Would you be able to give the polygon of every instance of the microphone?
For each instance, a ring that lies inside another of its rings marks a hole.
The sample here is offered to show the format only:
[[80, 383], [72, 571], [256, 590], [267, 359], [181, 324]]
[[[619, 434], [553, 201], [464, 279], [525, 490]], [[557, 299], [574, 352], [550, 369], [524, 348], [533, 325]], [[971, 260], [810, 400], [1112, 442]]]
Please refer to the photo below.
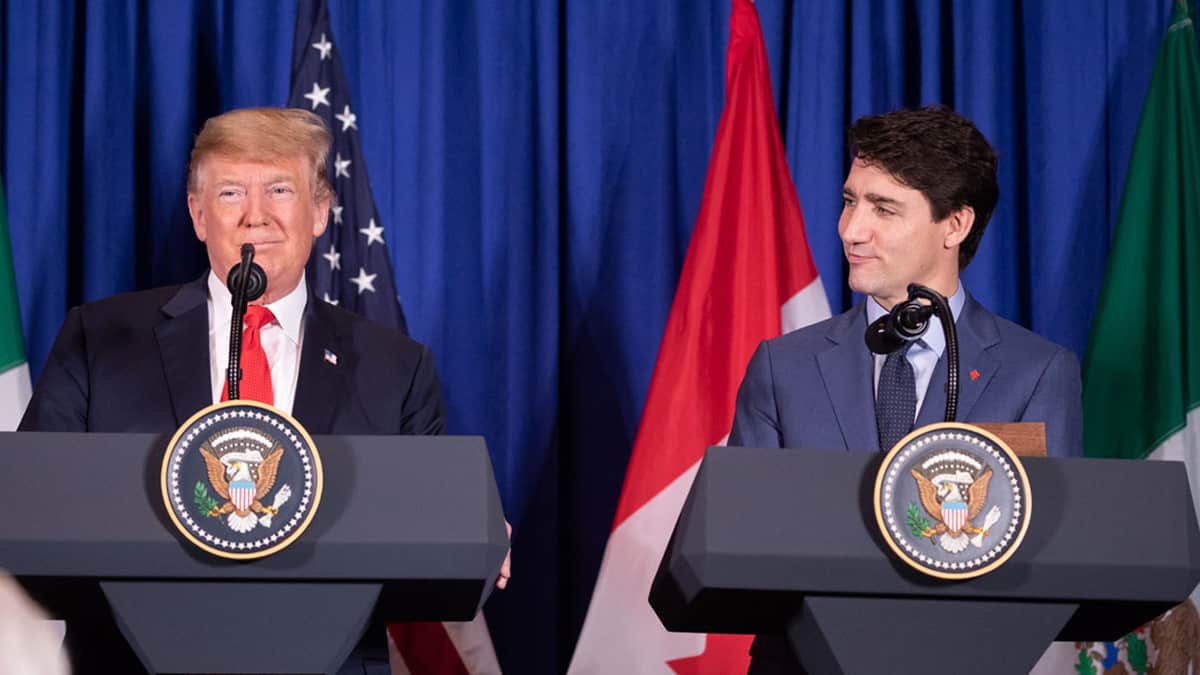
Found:
[[869, 326], [865, 337], [868, 348], [874, 353], [886, 355], [899, 349], [908, 343], [920, 339], [928, 329], [929, 319], [936, 311], [936, 306], [922, 304], [913, 296], [904, 302], [899, 303], [888, 313], [878, 319]]
[[[227, 277], [227, 285], [236, 300], [239, 289], [246, 303], [256, 300], [266, 291], [266, 276], [264, 270], [253, 261], [255, 249], [253, 244], [245, 243], [241, 249], [242, 261], [232, 267]], [[244, 280], [242, 272], [242, 268], [248, 268], [249, 272]]]
[[[945, 421], [951, 422], [956, 420], [959, 385], [959, 358], [956, 325], [947, 299], [932, 289], [916, 284], [908, 284], [908, 300], [897, 304], [885, 315], [870, 324], [865, 335], [866, 345], [875, 354], [889, 354], [922, 337], [929, 327], [929, 319], [935, 314], [939, 316], [946, 345], [947, 375]], [[920, 303], [920, 299], [928, 300], [929, 304]]]
[[248, 303], [261, 297], [265, 291], [267, 283], [265, 272], [261, 267], [253, 262], [255, 251], [253, 244], [244, 243], [241, 248], [241, 262], [234, 265], [227, 276], [227, 287], [230, 291], [233, 310], [230, 331], [230, 342], [227, 372], [228, 400], [235, 400], [239, 398], [239, 390], [242, 373], [240, 366], [240, 356], [242, 336], [242, 326]]

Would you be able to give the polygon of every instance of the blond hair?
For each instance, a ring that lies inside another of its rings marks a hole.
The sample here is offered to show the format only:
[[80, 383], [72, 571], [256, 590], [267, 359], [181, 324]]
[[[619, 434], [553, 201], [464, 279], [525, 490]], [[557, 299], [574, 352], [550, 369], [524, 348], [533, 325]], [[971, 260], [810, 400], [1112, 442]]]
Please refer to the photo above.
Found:
[[309, 163], [314, 179], [314, 198], [319, 201], [332, 196], [333, 191], [328, 179], [327, 160], [332, 137], [323, 120], [318, 116], [306, 110], [294, 108], [245, 108], [230, 111], [208, 119], [196, 138], [190, 157], [187, 187], [189, 195], [199, 193], [198, 168], [204, 159], [215, 155], [236, 160], [252, 160], [269, 162], [301, 156]]

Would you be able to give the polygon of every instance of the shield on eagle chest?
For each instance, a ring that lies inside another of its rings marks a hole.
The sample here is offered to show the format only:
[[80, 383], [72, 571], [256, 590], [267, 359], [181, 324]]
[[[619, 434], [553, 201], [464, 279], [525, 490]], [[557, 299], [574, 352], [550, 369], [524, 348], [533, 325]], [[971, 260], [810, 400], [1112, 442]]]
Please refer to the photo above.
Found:
[[968, 513], [968, 507], [966, 503], [961, 501], [955, 501], [953, 502], [943, 502], [941, 509], [943, 522], [944, 522], [952, 534], [958, 534], [962, 529], [966, 522]]
[[256, 486], [252, 481], [239, 480], [230, 483], [229, 487], [230, 499], [239, 512], [247, 511], [253, 503], [256, 495]]

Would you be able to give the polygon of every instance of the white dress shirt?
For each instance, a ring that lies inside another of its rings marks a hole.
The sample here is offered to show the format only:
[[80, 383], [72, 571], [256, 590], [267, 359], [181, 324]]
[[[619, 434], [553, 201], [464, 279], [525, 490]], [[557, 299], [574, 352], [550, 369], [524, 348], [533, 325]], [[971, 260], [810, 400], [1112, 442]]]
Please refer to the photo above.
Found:
[[[305, 278], [303, 274], [297, 287], [278, 301], [265, 305], [275, 315], [275, 320], [260, 329], [261, 340], [270, 367], [275, 407], [290, 415], [293, 408], [303, 336], [303, 319], [308, 297]], [[213, 402], [220, 401], [225, 383], [228, 364], [232, 307], [231, 293], [220, 279], [211, 270], [207, 280], [208, 292], [209, 355]]]
[[[945, 350], [946, 345], [940, 318], [935, 315], [930, 318], [929, 326], [925, 334], [909, 348], [906, 356], [914, 371], [916, 394], [916, 414], [913, 421], [919, 414], [937, 362]], [[959, 317], [965, 302], [965, 292], [960, 281], [955, 292], [948, 300], [955, 323]], [[866, 304], [867, 324], [869, 325], [889, 312], [872, 299], [868, 297]], [[886, 359], [886, 355], [875, 354], [874, 359], [874, 392], [878, 396], [878, 384], [881, 370]]]

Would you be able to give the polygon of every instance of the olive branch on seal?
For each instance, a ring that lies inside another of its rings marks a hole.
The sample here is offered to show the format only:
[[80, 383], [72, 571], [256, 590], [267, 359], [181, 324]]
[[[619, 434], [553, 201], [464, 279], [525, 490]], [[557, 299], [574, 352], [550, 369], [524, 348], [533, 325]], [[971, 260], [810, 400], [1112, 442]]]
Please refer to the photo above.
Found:
[[928, 537], [932, 535], [934, 531], [932, 524], [928, 519], [921, 515], [920, 509], [915, 503], [910, 502], [907, 508], [906, 521], [913, 535], [921, 537]]
[[218, 504], [216, 500], [211, 497], [203, 481], [197, 481], [194, 490], [193, 496], [196, 507], [207, 517], [215, 517], [218, 513]]

